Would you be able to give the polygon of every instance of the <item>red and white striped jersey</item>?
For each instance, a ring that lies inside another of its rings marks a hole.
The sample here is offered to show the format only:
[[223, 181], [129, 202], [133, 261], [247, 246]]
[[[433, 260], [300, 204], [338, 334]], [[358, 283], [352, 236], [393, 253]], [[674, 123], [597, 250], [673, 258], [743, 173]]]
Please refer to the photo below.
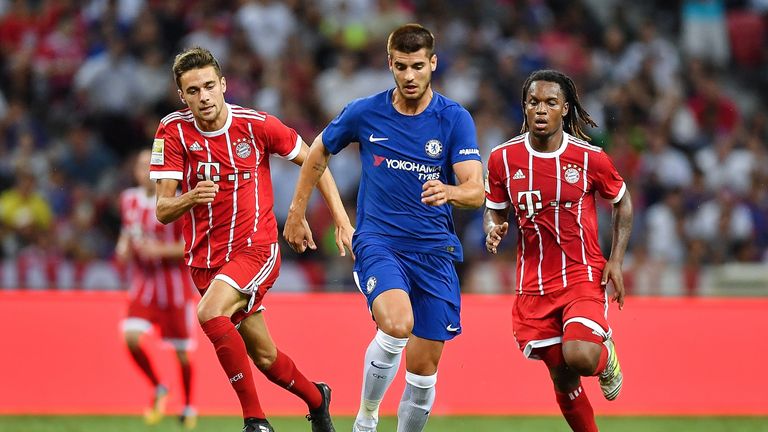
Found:
[[286, 126], [277, 118], [268, 114], [230, 104], [225, 104], [228, 113], [225, 125], [219, 131], [205, 132], [198, 128], [189, 109], [173, 112], [161, 120], [153, 143], [150, 175], [152, 179], [174, 178], [182, 183], [182, 194], [194, 188], [199, 181], [212, 180], [220, 186], [213, 204], [195, 206], [183, 218], [183, 231], [186, 244], [185, 260], [189, 266], [204, 268], [216, 268], [229, 261], [233, 253], [252, 244], [269, 244], [277, 242], [277, 226], [273, 211], [273, 195], [268, 156], [272, 154], [291, 160], [299, 154], [302, 142], [296, 131]]
[[599, 281], [606, 261], [599, 247], [595, 192], [613, 203], [619, 202], [627, 187], [610, 159], [602, 149], [564, 133], [562, 145], [555, 152], [543, 153], [532, 149], [527, 132], [494, 148], [489, 156], [486, 189], [486, 207], [499, 210], [512, 206], [517, 220], [520, 240], [517, 247], [517, 260], [516, 293], [544, 295], [579, 283]]
[[120, 197], [121, 225], [121, 233], [129, 237], [129, 247], [134, 249], [131, 254], [132, 274], [129, 295], [132, 301], [137, 301], [146, 306], [152, 306], [164, 309], [171, 305], [181, 308], [188, 300], [198, 297], [188, 270], [182, 258], [144, 259], [135, 254], [135, 246], [150, 239], [166, 243], [175, 243], [181, 241], [181, 223], [163, 225], [157, 220], [155, 212], [156, 204], [155, 195], [147, 196], [144, 189], [136, 187], [124, 190]]

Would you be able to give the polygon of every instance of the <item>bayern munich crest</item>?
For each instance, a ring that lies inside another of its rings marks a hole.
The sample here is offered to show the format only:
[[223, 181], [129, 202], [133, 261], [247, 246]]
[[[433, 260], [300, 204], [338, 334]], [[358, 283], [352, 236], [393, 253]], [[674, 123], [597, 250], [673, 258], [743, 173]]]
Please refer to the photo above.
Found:
[[431, 139], [426, 143], [425, 148], [426, 153], [429, 157], [434, 158], [439, 158], [442, 154], [443, 148], [443, 144], [439, 140], [435, 139]]
[[376, 277], [372, 276], [368, 278], [366, 285], [366, 290], [369, 294], [375, 289], [377, 282], [377, 281]]
[[583, 169], [573, 164], [567, 164], [563, 169], [565, 170], [564, 177], [567, 183], [574, 184], [579, 181], [580, 177], [580, 173]]
[[238, 157], [243, 158], [248, 158], [251, 154], [251, 147], [247, 139], [248, 138], [240, 138], [234, 143], [235, 147], [235, 153]]

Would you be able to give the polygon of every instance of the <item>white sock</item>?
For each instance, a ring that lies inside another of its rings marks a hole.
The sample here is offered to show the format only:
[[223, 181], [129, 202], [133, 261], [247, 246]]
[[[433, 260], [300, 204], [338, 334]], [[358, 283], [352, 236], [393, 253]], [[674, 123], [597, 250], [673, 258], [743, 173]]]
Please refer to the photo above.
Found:
[[361, 395], [361, 405], [354, 424], [374, 431], [378, 421], [378, 410], [385, 393], [398, 371], [403, 351], [407, 343], [408, 338], [396, 338], [388, 335], [379, 329], [369, 345], [366, 352], [363, 373], [363, 385]]
[[406, 386], [398, 410], [398, 423], [397, 432], [422, 432], [426, 424], [435, 399], [436, 391], [435, 386], [437, 379], [437, 373], [429, 376], [421, 376], [406, 371]]

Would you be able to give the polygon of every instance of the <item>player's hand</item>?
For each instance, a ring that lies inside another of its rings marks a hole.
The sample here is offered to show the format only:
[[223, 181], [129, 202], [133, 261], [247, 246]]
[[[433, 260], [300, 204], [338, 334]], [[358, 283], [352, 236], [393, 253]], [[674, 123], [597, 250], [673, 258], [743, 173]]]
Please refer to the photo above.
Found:
[[614, 293], [611, 298], [612, 301], [617, 302], [620, 310], [623, 309], [624, 304], [625, 290], [621, 265], [620, 263], [609, 260], [606, 264], [602, 276], [601, 285], [607, 289], [607, 285], [609, 280], [611, 281], [614, 289]]
[[509, 228], [509, 222], [504, 222], [504, 223], [496, 225], [489, 231], [486, 237], [486, 247], [487, 251], [493, 254], [497, 254], [497, 248], [503, 238], [507, 235]]
[[352, 250], [352, 237], [354, 233], [355, 229], [351, 226], [352, 225], [348, 223], [340, 226], [338, 224], [335, 229], [335, 238], [337, 247], [339, 251], [340, 256], [346, 256], [345, 246], [349, 251], [354, 261], [355, 256]]
[[118, 262], [123, 263], [127, 262], [131, 258], [132, 254], [130, 243], [131, 241], [121, 236], [116, 246], [115, 251], [115, 256]]
[[313, 238], [311, 230], [305, 217], [300, 217], [290, 212], [286, 220], [283, 232], [283, 236], [293, 250], [302, 254], [307, 248], [315, 250], [317, 248]]
[[162, 250], [163, 244], [159, 240], [151, 238], [145, 238], [140, 241], [134, 243], [135, 254], [142, 260], [151, 260], [161, 258], [163, 257]]
[[195, 205], [212, 203], [219, 190], [219, 185], [210, 180], [205, 180], [197, 183], [194, 189], [188, 192]]
[[448, 192], [448, 186], [438, 180], [430, 180], [426, 182], [422, 186], [421, 202], [427, 205], [434, 206], [439, 206], [445, 204], [449, 201]]

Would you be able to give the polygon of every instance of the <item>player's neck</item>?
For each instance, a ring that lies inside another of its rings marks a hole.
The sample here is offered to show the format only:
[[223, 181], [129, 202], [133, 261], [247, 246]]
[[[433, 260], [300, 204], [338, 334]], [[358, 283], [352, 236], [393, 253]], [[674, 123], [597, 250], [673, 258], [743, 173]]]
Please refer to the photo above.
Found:
[[207, 121], [195, 116], [195, 121], [199, 129], [204, 132], [214, 132], [218, 131], [224, 127], [227, 121], [229, 114], [229, 108], [225, 102], [221, 111], [215, 120]]
[[419, 99], [412, 100], [404, 98], [397, 88], [393, 93], [392, 100], [392, 104], [396, 111], [405, 115], [417, 115], [423, 112], [429, 105], [433, 97], [433, 91], [430, 85]]
[[536, 151], [542, 153], [548, 153], [556, 151], [560, 148], [563, 143], [564, 133], [562, 129], [553, 134], [545, 137], [538, 137], [531, 133], [529, 135], [530, 146]]

